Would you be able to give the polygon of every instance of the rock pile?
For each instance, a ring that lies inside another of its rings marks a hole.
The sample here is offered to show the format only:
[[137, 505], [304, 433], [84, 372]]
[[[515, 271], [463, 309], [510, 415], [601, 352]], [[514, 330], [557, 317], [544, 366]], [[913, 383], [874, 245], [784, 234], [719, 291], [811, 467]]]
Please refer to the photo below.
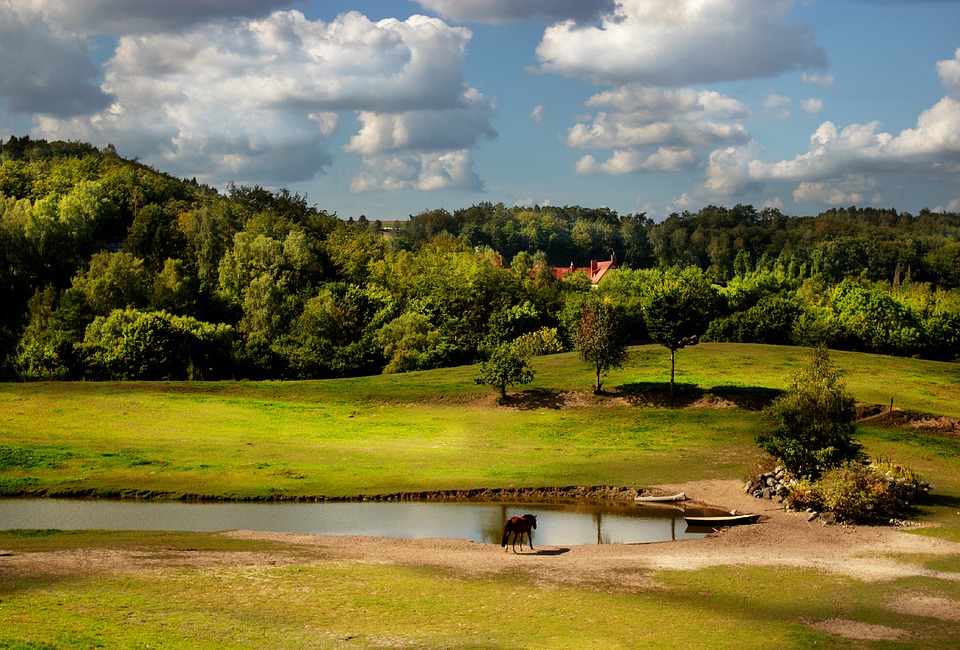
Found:
[[782, 503], [788, 494], [788, 488], [784, 482], [786, 474], [784, 467], [777, 467], [772, 471], [760, 474], [759, 476], [746, 482], [744, 490], [747, 494], [752, 494], [754, 497], [773, 500], [777, 503]]

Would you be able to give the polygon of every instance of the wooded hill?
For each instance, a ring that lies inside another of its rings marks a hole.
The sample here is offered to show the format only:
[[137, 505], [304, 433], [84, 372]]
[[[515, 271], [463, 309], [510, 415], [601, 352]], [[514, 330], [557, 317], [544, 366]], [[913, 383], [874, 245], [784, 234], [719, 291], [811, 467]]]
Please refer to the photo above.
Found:
[[[675, 214], [658, 224], [642, 214], [620, 215], [610, 209], [573, 206], [508, 207], [484, 202], [457, 211], [431, 210], [388, 225], [368, 217], [343, 221], [295, 194], [256, 187], [231, 187], [225, 192], [174, 177], [90, 144], [11, 138], [0, 146], [0, 346], [3, 376], [8, 379], [312, 378], [403, 371], [474, 362], [498, 344], [532, 332], [569, 348], [572, 333], [587, 300], [606, 299], [617, 306], [629, 338], [640, 341], [647, 337], [639, 297], [658, 278], [695, 274], [713, 283], [706, 339], [807, 345], [823, 342], [839, 348], [949, 360], [960, 356], [960, 215], [922, 212], [916, 216], [890, 209], [838, 208], [811, 217], [790, 217], [770, 208], [708, 206], [696, 213]], [[583, 272], [558, 278], [555, 267], [584, 266], [614, 257], [619, 265], [594, 291]]]

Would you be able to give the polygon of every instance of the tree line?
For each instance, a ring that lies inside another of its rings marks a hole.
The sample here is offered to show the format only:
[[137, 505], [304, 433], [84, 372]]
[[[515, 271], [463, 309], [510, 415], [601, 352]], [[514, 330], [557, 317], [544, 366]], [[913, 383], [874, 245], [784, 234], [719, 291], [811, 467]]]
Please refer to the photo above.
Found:
[[[641, 214], [620, 215], [606, 208], [539, 206], [517, 208], [483, 202], [458, 211], [428, 210], [397, 224], [362, 218], [344, 221], [288, 191], [234, 185], [222, 192], [191, 180], [178, 179], [118, 155], [113, 148], [12, 137], [0, 146], [0, 350], [6, 379], [115, 379], [314, 378], [415, 370], [475, 362], [516, 341], [528, 354], [575, 348], [585, 317], [602, 304], [626, 341], [656, 340], [675, 350], [693, 339], [815, 345], [951, 360], [960, 355], [960, 215], [849, 207], [810, 217], [788, 217], [772, 209], [706, 207], [696, 213], [675, 214], [658, 223]], [[585, 273], [559, 274], [555, 270], [613, 258], [619, 266], [594, 289]], [[696, 311], [678, 309], [677, 296], [694, 296]]]

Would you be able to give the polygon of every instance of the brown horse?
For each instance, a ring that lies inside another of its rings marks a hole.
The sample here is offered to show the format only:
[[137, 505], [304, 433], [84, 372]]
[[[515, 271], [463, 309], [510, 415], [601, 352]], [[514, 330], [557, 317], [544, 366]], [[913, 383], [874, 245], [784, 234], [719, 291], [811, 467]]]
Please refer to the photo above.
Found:
[[505, 525], [502, 539], [501, 546], [505, 548], [505, 553], [508, 540], [512, 535], [512, 542], [513, 552], [516, 553], [516, 544], [518, 536], [520, 541], [520, 549], [522, 552], [523, 546], [523, 535], [526, 534], [530, 550], [533, 550], [531, 531], [537, 527], [536, 516], [531, 514], [526, 514], [522, 517], [512, 517], [508, 519]]

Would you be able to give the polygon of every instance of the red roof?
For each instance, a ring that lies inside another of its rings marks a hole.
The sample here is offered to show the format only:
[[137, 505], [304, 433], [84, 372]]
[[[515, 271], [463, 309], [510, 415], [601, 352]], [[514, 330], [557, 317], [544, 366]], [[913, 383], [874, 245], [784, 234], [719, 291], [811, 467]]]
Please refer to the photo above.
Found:
[[554, 275], [557, 279], [561, 279], [570, 274], [579, 271], [586, 273], [593, 285], [597, 285], [607, 272], [616, 267], [616, 258], [614, 254], [609, 261], [598, 262], [592, 260], [589, 267], [576, 267], [573, 263], [568, 267], [554, 267]]

